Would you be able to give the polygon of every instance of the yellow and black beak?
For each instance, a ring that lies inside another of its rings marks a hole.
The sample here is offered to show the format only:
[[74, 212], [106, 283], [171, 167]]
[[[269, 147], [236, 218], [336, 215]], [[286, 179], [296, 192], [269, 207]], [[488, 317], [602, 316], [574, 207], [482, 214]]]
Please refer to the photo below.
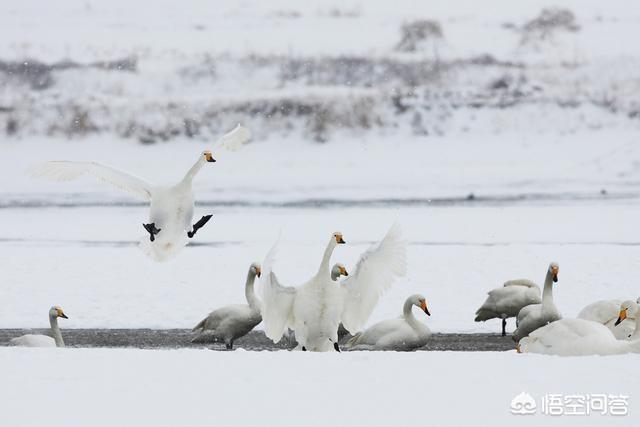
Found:
[[427, 301], [424, 300], [420, 301], [420, 306], [423, 311], [429, 316], [430, 316], [430, 313], [427, 307], [426, 302]]
[[555, 284], [558, 280], [559, 267], [552, 267], [552, 275], [553, 281]]
[[629, 310], [625, 308], [620, 311], [619, 316], [616, 322], [615, 321], [615, 326], [619, 325], [623, 321], [627, 318], [627, 310]]
[[59, 317], [63, 318], [68, 319], [68, 318], [64, 312], [61, 310], [63, 309], [57, 308], [57, 313], [58, 317]]
[[345, 267], [341, 266], [342, 267], [339, 267], [340, 274], [344, 276], [349, 276], [349, 275]]
[[204, 154], [205, 158], [207, 162], [216, 162], [216, 161], [213, 157], [210, 151], [205, 151]]
[[344, 240], [342, 235], [336, 235], [336, 242], [339, 244], [345, 244], [346, 242]]

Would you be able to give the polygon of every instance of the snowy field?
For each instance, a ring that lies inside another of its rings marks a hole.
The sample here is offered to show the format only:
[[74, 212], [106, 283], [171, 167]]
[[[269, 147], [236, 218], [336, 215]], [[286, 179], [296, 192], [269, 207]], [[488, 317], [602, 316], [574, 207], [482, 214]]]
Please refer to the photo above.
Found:
[[[280, 250], [274, 270], [285, 285], [299, 285], [315, 272], [331, 232], [341, 231], [347, 243], [336, 248], [332, 259], [352, 271], [360, 254], [397, 222], [408, 240], [408, 273], [382, 297], [368, 323], [398, 316], [408, 294], [424, 293], [432, 316], [415, 313], [434, 332], [499, 333], [501, 322], [474, 323], [474, 314], [489, 290], [512, 278], [529, 278], [541, 284], [550, 261], [561, 265], [554, 300], [563, 316], [572, 317], [595, 299], [637, 299], [640, 264], [640, 154], [639, 5], [624, 0], [514, 1], [503, 0], [298, 2], [293, 0], [204, 2], [71, 0], [54, 2], [6, 0], [0, 8], [0, 328], [46, 328], [48, 307], [60, 304], [70, 318], [59, 321], [64, 328], [191, 328], [215, 307], [244, 301], [244, 282], [249, 263], [262, 260], [280, 234]], [[546, 357], [505, 352], [331, 353], [113, 349], [25, 349], [0, 346], [0, 412], [7, 425], [25, 427], [54, 423], [69, 427], [113, 425], [159, 426], [252, 425], [455, 425], [459, 424], [625, 426], [638, 422], [638, 355], [572, 358]], [[149, 209], [143, 204], [90, 178], [60, 184], [30, 178], [28, 168], [45, 160], [87, 160], [105, 163], [161, 184], [175, 183], [214, 139], [240, 122], [254, 131], [254, 139], [237, 152], [213, 151], [218, 163], [208, 164], [195, 179], [196, 216], [213, 212], [213, 219], [178, 256], [165, 263], [152, 262], [137, 247]], [[628, 416], [542, 416], [541, 398], [553, 393], [629, 395]], [[515, 416], [510, 411], [511, 400], [524, 391], [538, 401], [537, 416]], [[404, 44], [407, 23], [426, 25], [433, 33], [416, 47]], [[550, 13], [566, 21], [544, 23]]]
[[[554, 426], [579, 425], [628, 426], [637, 423], [638, 401], [632, 398], [637, 394], [638, 371], [632, 368], [640, 361], [637, 355], [589, 358], [563, 358], [507, 353], [348, 353], [254, 352], [236, 351], [232, 353], [190, 350], [156, 351], [144, 350], [84, 349], [50, 350], [0, 348], [0, 371], [4, 385], [0, 390], [0, 398], [4, 405], [3, 416], [15, 421], [12, 425], [33, 426], [46, 424], [53, 418], [74, 426], [148, 425], [167, 426], [253, 425], [258, 424], [293, 426], [361, 425], [376, 426], [403, 425], [468, 425], [478, 423], [495, 425]], [[546, 393], [561, 394], [605, 393], [631, 395], [627, 416], [561, 416], [541, 415], [540, 400]], [[510, 413], [510, 401], [524, 390], [538, 401], [538, 415], [516, 416]]]

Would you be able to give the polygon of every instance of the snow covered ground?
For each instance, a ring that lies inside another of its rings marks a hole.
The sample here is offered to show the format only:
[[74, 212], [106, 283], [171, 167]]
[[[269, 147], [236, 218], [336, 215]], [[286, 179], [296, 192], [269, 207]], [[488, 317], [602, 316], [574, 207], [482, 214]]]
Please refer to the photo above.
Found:
[[[302, 424], [312, 426], [467, 425], [476, 424], [537, 426], [541, 425], [630, 426], [638, 420], [637, 384], [640, 376], [634, 367], [640, 360], [638, 355], [608, 357], [564, 358], [507, 353], [352, 353], [254, 352], [236, 351], [232, 353], [190, 350], [163, 351], [99, 349], [30, 349], [0, 348], [0, 375], [4, 382], [0, 390], [4, 418], [13, 420], [14, 426], [34, 426], [60, 421], [66, 426], [152, 425], [156, 426], [265, 425], [297, 426]], [[541, 399], [548, 394], [577, 395], [598, 394], [629, 395], [627, 416], [598, 415], [542, 415]], [[537, 402], [537, 415], [513, 415], [510, 411], [511, 400], [522, 392], [529, 393]]]

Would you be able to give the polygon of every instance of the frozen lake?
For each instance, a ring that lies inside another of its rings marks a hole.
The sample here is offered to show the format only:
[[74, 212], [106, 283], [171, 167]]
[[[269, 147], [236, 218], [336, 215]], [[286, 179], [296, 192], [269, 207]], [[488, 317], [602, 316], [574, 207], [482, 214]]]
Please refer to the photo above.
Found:
[[457, 204], [413, 205], [400, 203], [374, 206], [266, 208], [242, 206], [200, 206], [197, 213], [214, 212], [214, 218], [183, 251], [167, 263], [154, 263], [137, 248], [137, 238], [145, 235], [141, 225], [147, 215], [143, 206], [95, 206], [36, 208], [17, 207], [0, 209], [2, 281], [0, 297], [5, 307], [0, 313], [0, 328], [39, 328], [47, 326], [46, 310], [55, 303], [63, 307], [71, 319], [63, 321], [62, 328], [144, 328], [159, 329], [190, 328], [214, 308], [227, 304], [244, 302], [244, 277], [251, 261], [261, 261], [281, 231], [280, 251], [275, 269], [284, 284], [299, 285], [315, 271], [328, 237], [333, 231], [341, 230], [348, 244], [337, 248], [331, 260], [353, 268], [360, 254], [374, 241], [382, 237], [392, 222], [399, 221], [408, 240], [409, 274], [384, 295], [369, 322], [397, 316], [406, 297], [417, 292], [425, 294], [432, 314], [431, 318], [417, 314], [434, 332], [489, 333], [499, 332], [499, 322], [473, 323], [474, 312], [484, 299], [487, 291], [509, 279], [525, 277], [541, 283], [550, 260], [560, 262], [560, 279], [553, 297], [564, 316], [575, 316], [582, 307], [599, 298], [637, 298], [636, 274], [640, 261], [640, 238], [636, 224], [640, 211], [638, 199], [595, 196], [591, 198], [556, 201], [489, 202], [477, 201]]

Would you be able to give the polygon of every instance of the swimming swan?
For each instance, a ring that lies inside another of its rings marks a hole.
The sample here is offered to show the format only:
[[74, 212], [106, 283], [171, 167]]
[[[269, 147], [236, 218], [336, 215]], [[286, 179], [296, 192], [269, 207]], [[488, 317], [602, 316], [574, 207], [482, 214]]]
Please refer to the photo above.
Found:
[[536, 353], [565, 356], [600, 355], [608, 355], [640, 352], [640, 316], [638, 316], [638, 303], [633, 301], [625, 301], [619, 308], [619, 315], [616, 323], [621, 324], [628, 316], [635, 316], [635, 331], [629, 340], [618, 340], [607, 327], [600, 323], [582, 319], [562, 319], [554, 322], [533, 332], [529, 336], [522, 339], [517, 347], [518, 351], [524, 353]]
[[475, 322], [485, 321], [494, 318], [498, 318], [502, 319], [502, 336], [506, 335], [506, 318], [516, 317], [520, 310], [527, 305], [538, 304], [542, 302], [540, 295], [540, 288], [534, 282], [524, 279], [506, 281], [502, 287], [494, 289], [488, 292], [488, 297], [482, 305], [476, 312]]
[[48, 335], [36, 334], [29, 334], [14, 338], [10, 340], [10, 345], [32, 347], [66, 347], [57, 321], [58, 317], [69, 319], [59, 306], [52, 306], [49, 311], [50, 330], [47, 331]]
[[[73, 180], [83, 175], [92, 175], [99, 180], [110, 184], [134, 196], [150, 203], [149, 222], [142, 225], [148, 234], [141, 242], [141, 249], [157, 261], [163, 261], [180, 251], [187, 241], [187, 237], [192, 238], [210, 219], [212, 215], [206, 215], [192, 225], [194, 210], [194, 196], [191, 182], [206, 162], [216, 162], [210, 151], [206, 150], [199, 155], [196, 162], [179, 183], [169, 187], [155, 185], [135, 176], [95, 162], [57, 161], [46, 162], [31, 169], [32, 175], [56, 181], [66, 181]], [[234, 150], [250, 139], [251, 134], [249, 130], [239, 125], [235, 129], [226, 134], [217, 141], [216, 146]]]
[[193, 328], [192, 332], [198, 332], [198, 335], [191, 340], [195, 343], [218, 342], [224, 342], [227, 349], [232, 350], [234, 340], [235, 340], [245, 335], [263, 320], [260, 313], [261, 307], [261, 303], [254, 293], [254, 284], [256, 276], [260, 278], [261, 272], [261, 266], [257, 263], [252, 263], [249, 269], [245, 285], [245, 296], [248, 304], [229, 305], [215, 310]]
[[[295, 331], [296, 339], [303, 350], [318, 351], [338, 350], [338, 328], [341, 321], [348, 332], [355, 333], [367, 321], [381, 294], [392, 285], [395, 280], [406, 273], [406, 244], [402, 238], [399, 226], [394, 225], [382, 240], [362, 254], [353, 274], [338, 284], [330, 276], [329, 261], [334, 248], [344, 242], [342, 233], [334, 233], [327, 246], [319, 269], [315, 276], [298, 288], [281, 286], [271, 269], [274, 259], [277, 244], [268, 254], [263, 265], [266, 273], [263, 277], [263, 317], [266, 335], [275, 342], [278, 342], [287, 326]], [[346, 269], [339, 274], [347, 275]]]
[[423, 347], [428, 341], [432, 333], [427, 326], [415, 318], [412, 312], [412, 307], [417, 306], [428, 315], [430, 315], [425, 298], [421, 295], [417, 294], [409, 297], [404, 304], [403, 309], [403, 314], [400, 318], [384, 320], [368, 328], [364, 331], [357, 334], [347, 342], [346, 348], [350, 350], [375, 350], [398, 351], [411, 351]]
[[553, 322], [562, 318], [555, 305], [553, 299], [553, 286], [558, 280], [559, 267], [557, 263], [552, 262], [549, 266], [546, 274], [541, 304], [533, 304], [526, 306], [520, 310], [517, 316], [517, 328], [514, 332], [512, 337], [514, 341], [518, 342], [522, 338], [528, 335], [535, 330], [551, 322]]

